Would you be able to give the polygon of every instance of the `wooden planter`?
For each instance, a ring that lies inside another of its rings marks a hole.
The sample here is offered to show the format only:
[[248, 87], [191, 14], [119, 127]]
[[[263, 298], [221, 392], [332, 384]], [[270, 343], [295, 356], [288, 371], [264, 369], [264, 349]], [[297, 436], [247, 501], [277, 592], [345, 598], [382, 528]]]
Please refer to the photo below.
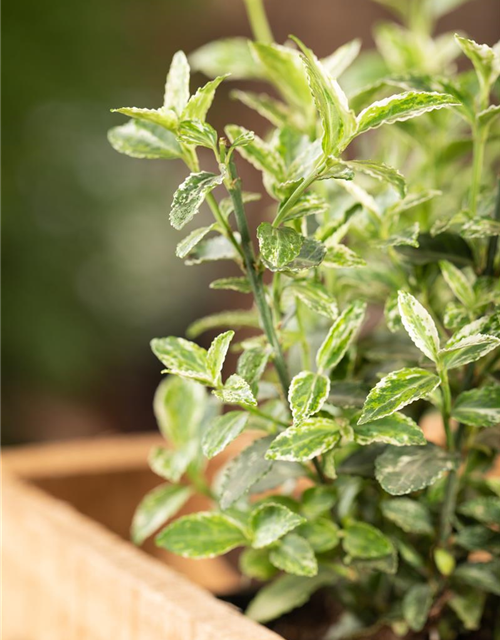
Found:
[[[180, 559], [158, 549], [151, 543], [143, 549], [135, 548], [128, 540], [128, 532], [133, 512], [141, 497], [160, 481], [147, 469], [146, 460], [150, 447], [159, 442], [158, 436], [140, 435], [20, 448], [3, 452], [3, 525], [2, 560], [3, 640], [277, 640], [279, 636], [246, 618], [234, 608], [216, 599], [211, 593], [225, 593], [237, 590], [240, 580], [235, 570], [223, 560], [192, 561]], [[192, 499], [185, 511], [203, 509], [200, 499]]]

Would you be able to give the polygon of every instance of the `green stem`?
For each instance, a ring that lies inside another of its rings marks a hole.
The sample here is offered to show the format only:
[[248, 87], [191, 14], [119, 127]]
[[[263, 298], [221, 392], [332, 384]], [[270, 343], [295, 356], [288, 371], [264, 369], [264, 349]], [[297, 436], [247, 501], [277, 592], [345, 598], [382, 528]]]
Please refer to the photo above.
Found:
[[216, 221], [219, 225], [223, 234], [231, 243], [242, 260], [244, 260], [243, 251], [235, 237], [231, 228], [221, 212], [218, 204], [212, 193], [210, 193], [206, 196], [206, 200], [211, 210]]
[[477, 202], [480, 189], [483, 166], [484, 154], [486, 141], [485, 130], [481, 130], [477, 124], [473, 127], [473, 159], [472, 178], [471, 183], [469, 204], [472, 215], [475, 216], [477, 211]]
[[263, 0], [245, 0], [245, 4], [248, 17], [254, 38], [257, 41], [265, 43], [272, 43], [274, 40], [273, 35], [268, 22], [263, 3]]
[[[498, 236], [490, 236], [488, 244], [486, 265], [484, 275], [489, 276], [494, 276], [494, 266], [497, 251], [498, 247]], [[494, 219], [500, 221], [500, 176], [498, 179], [497, 195], [494, 214]]]
[[[456, 470], [450, 471], [447, 479], [444, 499], [441, 513], [439, 537], [442, 545], [446, 543], [451, 532], [452, 526], [452, 521], [455, 510], [458, 488], [458, 478]], [[442, 409], [442, 416], [446, 437], [447, 447], [450, 452], [455, 451], [455, 444], [450, 425], [451, 405], [451, 393], [449, 383], [447, 369], [442, 365], [438, 365], [438, 370], [441, 381], [441, 387], [443, 400]]]
[[300, 183], [290, 197], [280, 209], [273, 223], [273, 227], [278, 227], [283, 221], [290, 210], [296, 203], [307, 188], [314, 182], [315, 182], [324, 170], [326, 166], [326, 162], [324, 161], [308, 175], [302, 183]]
[[287, 428], [290, 426], [288, 423], [278, 420], [267, 414], [255, 407], [251, 406], [246, 406], [245, 409], [250, 413], [258, 417], [275, 425], [280, 427]]
[[443, 401], [442, 414], [443, 421], [446, 437], [447, 447], [449, 451], [454, 451], [454, 441], [450, 426], [451, 404], [451, 393], [449, 383], [447, 369], [443, 366], [439, 366], [439, 375], [441, 379], [441, 385]]
[[235, 164], [232, 158], [229, 164], [230, 176], [226, 186], [233, 203], [236, 221], [241, 237], [241, 244], [245, 266], [265, 334], [274, 351], [274, 362], [283, 391], [286, 399], [288, 392], [289, 378], [286, 364], [282, 350], [274, 325], [271, 310], [267, 302], [261, 274], [257, 272], [255, 265], [255, 257], [243, 204], [240, 179], [237, 173]]
[[301, 352], [302, 350], [303, 369], [311, 370], [311, 356], [309, 344], [307, 339], [307, 335], [306, 330], [304, 319], [304, 310], [303, 303], [297, 297], [296, 302], [296, 318], [300, 336]]

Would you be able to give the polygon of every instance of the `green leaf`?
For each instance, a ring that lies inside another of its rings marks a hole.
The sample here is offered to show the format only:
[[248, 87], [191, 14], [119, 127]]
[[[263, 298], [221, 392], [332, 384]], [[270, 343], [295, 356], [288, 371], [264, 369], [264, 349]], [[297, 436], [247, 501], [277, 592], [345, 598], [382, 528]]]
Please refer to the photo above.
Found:
[[322, 148], [325, 156], [338, 155], [339, 151], [343, 150], [354, 133], [356, 128], [356, 120], [354, 112], [350, 110], [346, 96], [336, 81], [328, 73], [311, 50], [306, 47], [299, 39], [292, 38], [303, 52], [303, 58], [309, 82], [309, 86], [315, 103], [320, 116], [323, 128]]
[[311, 104], [311, 98], [305, 72], [298, 52], [290, 48], [274, 44], [267, 44], [260, 42], [253, 42], [250, 46], [255, 59], [259, 62], [267, 78], [278, 90], [287, 103], [295, 107], [301, 112], [308, 111]]
[[216, 337], [211, 344], [207, 354], [207, 366], [215, 386], [219, 386], [221, 383], [221, 372], [229, 347], [231, 341], [234, 336], [234, 331], [230, 330]]
[[[221, 260], [233, 260], [237, 261], [239, 257], [232, 243], [225, 237], [221, 235], [213, 237], [199, 240], [186, 256], [185, 265], [194, 265]], [[238, 240], [238, 235], [236, 232], [235, 236]]]
[[257, 549], [270, 545], [306, 521], [306, 520], [283, 505], [270, 503], [265, 503], [257, 507], [252, 513], [250, 520], [250, 524], [252, 535], [252, 546]]
[[333, 381], [330, 386], [330, 394], [329, 399], [331, 403], [337, 406], [345, 408], [358, 408], [362, 407], [368, 394], [370, 387], [364, 383], [351, 381]]
[[386, 375], [371, 391], [366, 400], [361, 417], [357, 424], [363, 424], [392, 414], [418, 399], [424, 398], [435, 390], [440, 383], [439, 377], [432, 373], [423, 369], [415, 368], [405, 368]]
[[164, 95], [164, 109], [173, 109], [180, 117], [189, 100], [189, 87], [190, 71], [189, 64], [185, 55], [182, 51], [178, 51], [174, 56], [167, 76]]
[[500, 54], [497, 47], [492, 48], [485, 44], [478, 44], [473, 40], [462, 37], [456, 34], [455, 38], [458, 44], [466, 56], [470, 59], [473, 64], [479, 79], [481, 85], [484, 91], [488, 91], [500, 74]]
[[184, 505], [192, 494], [192, 489], [186, 486], [178, 485], [163, 484], [148, 492], [141, 501], [135, 512], [132, 523], [131, 530], [132, 541], [137, 545], [141, 544], [151, 535], [177, 513]]
[[264, 222], [259, 225], [257, 233], [262, 258], [268, 268], [274, 271], [280, 270], [288, 264], [299, 255], [304, 239], [301, 235], [294, 230], [287, 227], [275, 228], [269, 223]]
[[323, 572], [311, 578], [292, 575], [283, 575], [273, 582], [261, 588], [246, 610], [246, 615], [257, 622], [264, 623], [271, 621], [292, 610], [305, 604], [313, 593], [322, 587], [335, 581], [335, 576]]
[[214, 395], [226, 404], [237, 404], [244, 407], [249, 406], [256, 406], [257, 402], [253, 394], [250, 386], [243, 378], [236, 374], [232, 374], [227, 380], [223, 387], [218, 389], [214, 390]]
[[[284, 166], [281, 157], [269, 144], [254, 134], [253, 138], [243, 147], [238, 147], [239, 154], [257, 169], [281, 182], [284, 172]], [[226, 125], [225, 132], [231, 142], [233, 143], [242, 136], [247, 136], [250, 132], [243, 127], [236, 125]]]
[[337, 79], [352, 63], [358, 55], [361, 49], [361, 40], [358, 38], [344, 44], [326, 58], [322, 59], [321, 63], [327, 74], [334, 79]]
[[426, 584], [418, 584], [413, 586], [408, 590], [403, 599], [402, 608], [404, 617], [409, 626], [413, 631], [418, 632], [424, 628], [432, 605], [432, 592], [430, 586]]
[[188, 145], [201, 146], [211, 149], [216, 149], [217, 145], [217, 132], [209, 124], [194, 120], [185, 120], [180, 125], [178, 129], [178, 137], [181, 142]]
[[190, 558], [212, 558], [226, 553], [236, 547], [244, 545], [246, 540], [241, 528], [230, 518], [222, 513], [212, 512], [199, 512], [199, 513], [182, 517], [175, 521], [158, 534], [155, 540], [157, 545], [183, 557]]
[[223, 80], [228, 77], [228, 73], [217, 77], [198, 89], [194, 95], [189, 100], [182, 114], [182, 120], [197, 120], [204, 123], [206, 118], [207, 113], [211, 106], [215, 95], [216, 90]]
[[306, 539], [316, 553], [324, 553], [331, 550], [337, 546], [340, 542], [339, 529], [335, 523], [326, 518], [319, 518], [316, 520], [308, 522], [299, 526], [296, 532]]
[[182, 338], [172, 337], [165, 338], [156, 338], [151, 341], [151, 347], [153, 352], [156, 356], [166, 367], [168, 372], [197, 380], [205, 384], [212, 384], [212, 379], [208, 370], [207, 355], [207, 351], [196, 344]]
[[366, 445], [376, 442], [381, 442], [397, 446], [420, 445], [426, 445], [426, 440], [420, 427], [410, 418], [400, 413], [395, 413], [374, 421], [356, 425], [354, 428], [354, 438], [357, 443], [362, 445]]
[[272, 460], [305, 461], [309, 460], [332, 448], [339, 442], [341, 435], [339, 422], [331, 419], [317, 417], [308, 419], [287, 429], [278, 435], [272, 443], [266, 454], [266, 458]]
[[435, 548], [433, 553], [434, 557], [434, 561], [436, 566], [441, 574], [442, 575], [447, 577], [451, 575], [455, 568], [456, 564], [455, 559], [451, 552], [441, 548]]
[[172, 443], [177, 447], [192, 442], [197, 436], [199, 426], [204, 416], [207, 406], [207, 393], [201, 385], [187, 379], [174, 376], [169, 376], [160, 383], [155, 394], [153, 404], [154, 413], [160, 430], [164, 438]]
[[348, 247], [342, 244], [340, 244], [330, 247], [328, 247], [326, 255], [322, 263], [324, 267], [331, 268], [358, 268], [367, 266], [365, 260], [358, 255]]
[[198, 244], [202, 241], [205, 236], [215, 228], [215, 225], [211, 225], [207, 227], [203, 227], [196, 229], [187, 236], [180, 242], [178, 244], [176, 248], [176, 256], [182, 259], [186, 258]]
[[461, 340], [449, 346], [447, 346], [439, 351], [439, 356], [444, 365], [448, 369], [452, 369], [478, 360], [500, 345], [500, 339], [490, 335], [476, 334]]
[[458, 510], [461, 514], [479, 521], [485, 524], [492, 525], [500, 525], [500, 498], [492, 496], [482, 496], [467, 501], [460, 506]]
[[403, 199], [398, 201], [389, 208], [388, 212], [391, 216], [398, 217], [404, 212], [428, 201], [438, 196], [442, 195], [442, 192], [437, 190], [428, 190], [426, 191], [422, 191], [410, 193]]
[[225, 311], [207, 316], [196, 321], [188, 326], [186, 333], [190, 338], [195, 338], [207, 331], [224, 326], [230, 326], [236, 328], [246, 327], [253, 328], [259, 328], [260, 326], [258, 315], [254, 310], [235, 310], [231, 311]]
[[391, 124], [395, 122], [407, 120], [421, 115], [432, 110], [441, 109], [450, 106], [459, 105], [455, 98], [451, 95], [434, 92], [421, 92], [409, 91], [404, 93], [391, 96], [375, 102], [361, 112], [357, 117], [358, 127], [357, 134], [376, 128], [384, 124]]
[[303, 538], [297, 534], [291, 533], [281, 539], [278, 546], [270, 551], [269, 558], [273, 565], [286, 572], [294, 575], [311, 577], [316, 575], [318, 571], [317, 563], [314, 552], [310, 544]]
[[491, 105], [487, 108], [480, 112], [477, 116], [478, 121], [481, 127], [485, 128], [489, 127], [491, 123], [497, 119], [500, 115], [500, 105]]
[[376, 459], [376, 478], [384, 490], [393, 495], [404, 495], [424, 488], [431, 485], [447, 471], [454, 469], [456, 465], [455, 459], [442, 449], [429, 443], [424, 446], [394, 447], [390, 446]]
[[277, 570], [270, 562], [268, 556], [268, 551], [263, 549], [257, 549], [247, 548], [241, 553], [239, 560], [239, 567], [243, 575], [261, 581], [267, 581], [273, 577], [277, 572]]
[[314, 519], [330, 511], [330, 510], [336, 501], [336, 497], [333, 486], [318, 485], [305, 490], [302, 496], [302, 504], [301, 509], [303, 514], [309, 519]]
[[383, 163], [370, 161], [358, 160], [344, 163], [356, 172], [359, 172], [365, 174], [378, 180], [389, 184], [395, 188], [402, 199], [406, 195], [406, 184], [404, 176], [397, 170]]
[[319, 266], [323, 260], [327, 250], [324, 244], [310, 238], [304, 238], [302, 246], [299, 255], [282, 269], [284, 271], [298, 272]]
[[141, 122], [132, 120], [124, 125], [112, 128], [108, 133], [108, 139], [113, 148], [119, 152], [134, 158], [157, 159], [173, 159], [182, 157], [182, 150], [174, 135], [162, 127], [148, 122]]
[[383, 249], [393, 246], [406, 246], [419, 247], [419, 243], [418, 239], [420, 228], [418, 221], [412, 225], [408, 226], [393, 234], [386, 240], [377, 243], [377, 246]]
[[209, 193], [218, 185], [222, 184], [223, 176], [204, 171], [197, 173], [193, 173], [189, 175], [175, 192], [170, 213], [170, 221], [173, 227], [178, 230], [185, 226], [194, 216], [198, 211], [206, 196]]
[[393, 553], [394, 548], [390, 539], [383, 534], [380, 530], [368, 524], [360, 522], [355, 522], [347, 526], [344, 530], [344, 536], [342, 540], [342, 544], [344, 551], [354, 558], [369, 559], [379, 558]]
[[321, 215], [327, 212], [329, 208], [328, 202], [314, 192], [309, 192], [302, 195], [297, 201], [289, 210], [281, 222], [285, 223], [297, 219], [301, 219], [307, 216], [314, 215]]
[[210, 459], [225, 449], [244, 429], [249, 417], [248, 413], [241, 411], [233, 411], [217, 417], [209, 424], [203, 435], [202, 444], [203, 452], [206, 457]]
[[454, 537], [455, 544], [469, 551], [486, 550], [493, 553], [500, 553], [500, 534], [482, 525], [464, 526]]
[[229, 277], [215, 280], [209, 285], [211, 289], [218, 290], [231, 290], [236, 291], [242, 293], [251, 293], [251, 286], [248, 278], [244, 277]]
[[362, 302], [358, 301], [351, 304], [339, 317], [334, 323], [324, 341], [317, 352], [316, 360], [318, 369], [323, 370], [330, 369], [336, 366], [344, 356], [355, 337], [364, 319], [366, 304]]
[[288, 287], [296, 297], [306, 304], [308, 308], [317, 313], [334, 320], [338, 315], [338, 308], [335, 299], [330, 295], [325, 287], [319, 283], [313, 282], [301, 282], [295, 281]]
[[397, 294], [392, 293], [386, 300], [384, 308], [384, 314], [387, 327], [391, 333], [395, 333], [402, 329], [403, 327], [399, 311], [398, 302], [398, 298]]
[[439, 264], [444, 278], [450, 288], [457, 298], [469, 309], [473, 308], [475, 304], [475, 294], [472, 287], [462, 271], [458, 269], [455, 265], [448, 261], [440, 261]]
[[452, 417], [465, 424], [477, 427], [490, 427], [495, 426], [500, 423], [500, 385], [491, 384], [481, 388], [463, 392], [457, 399], [452, 410]]
[[308, 371], [302, 371], [293, 378], [289, 387], [288, 398], [294, 421], [299, 422], [315, 414], [321, 409], [329, 394], [330, 382], [326, 376]]
[[193, 71], [200, 71], [209, 77], [213, 78], [226, 74], [231, 74], [231, 78], [235, 80], [240, 79], [253, 79], [262, 77], [262, 72], [258, 63], [254, 60], [249, 47], [249, 41], [245, 38], [237, 37], [217, 40], [206, 44], [190, 54], [189, 59]]
[[177, 128], [178, 120], [175, 111], [163, 109], [152, 109], [132, 107], [122, 107], [124, 108], [112, 109], [111, 113], [120, 113], [130, 117], [143, 123], [149, 123], [157, 125], [170, 131], [175, 132]]
[[401, 291], [398, 294], [398, 305], [403, 325], [414, 343], [427, 357], [436, 363], [439, 347], [439, 338], [436, 326], [432, 318], [425, 308], [419, 303], [417, 299], [407, 292]]
[[473, 631], [480, 628], [481, 620], [483, 614], [486, 597], [484, 593], [475, 589], [469, 589], [463, 593], [454, 593], [448, 602], [448, 604], [463, 624], [465, 629]]
[[265, 458], [265, 454], [269, 446], [273, 439], [273, 435], [260, 439], [254, 442], [228, 464], [224, 471], [221, 483], [220, 498], [220, 505], [222, 509], [227, 509], [241, 497], [248, 492], [253, 485], [270, 471], [273, 465], [272, 461]]
[[408, 498], [398, 498], [396, 499], [384, 500], [381, 504], [381, 509], [384, 516], [406, 532], [411, 534], [432, 535], [434, 530], [430, 513], [426, 506], [419, 502]]
[[495, 560], [488, 562], [483, 562], [475, 563], [471, 562], [460, 565], [454, 572], [454, 577], [457, 581], [468, 585], [476, 589], [480, 589], [494, 594], [500, 597], [500, 560]]
[[292, 118], [292, 114], [286, 105], [279, 101], [272, 98], [266, 94], [258, 94], [251, 92], [237, 90], [231, 91], [231, 97], [238, 100], [251, 109], [255, 110], [257, 113], [271, 122], [275, 127], [282, 128], [288, 125]]
[[268, 350], [260, 347], [256, 347], [245, 350], [240, 357], [237, 364], [237, 374], [243, 378], [250, 386], [255, 396], [258, 390], [258, 383], [265, 370], [270, 355]]
[[177, 483], [185, 473], [189, 465], [197, 455], [198, 442], [193, 440], [175, 449], [167, 449], [163, 447], [153, 447], [148, 458], [148, 463], [152, 471], [157, 475], [164, 479], [174, 483]]

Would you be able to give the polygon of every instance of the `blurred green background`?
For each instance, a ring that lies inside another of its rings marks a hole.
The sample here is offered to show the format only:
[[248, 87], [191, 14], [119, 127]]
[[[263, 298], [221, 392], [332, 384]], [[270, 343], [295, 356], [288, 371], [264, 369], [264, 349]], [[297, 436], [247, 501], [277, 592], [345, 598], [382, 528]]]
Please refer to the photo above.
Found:
[[[89, 0], [81, 4], [64, 0], [3, 0], [3, 93], [2, 372], [3, 440], [5, 444], [155, 428], [150, 402], [162, 368], [150, 353], [148, 343], [152, 336], [183, 335], [186, 325], [199, 316], [225, 307], [245, 304], [239, 297], [208, 290], [208, 283], [220, 273], [220, 266], [186, 267], [173, 253], [180, 236], [167, 222], [171, 194], [186, 173], [182, 166], [171, 162], [133, 160], [115, 153], [107, 143], [106, 131], [124, 119], [109, 112], [111, 107], [132, 106], [156, 107], [160, 104], [165, 74], [174, 51], [181, 48], [188, 52], [217, 37], [250, 34], [241, 0]], [[366, 0], [266, 0], [276, 39], [295, 33], [323, 56], [347, 41], [360, 35], [366, 48], [371, 46], [370, 29], [377, 20], [388, 17], [383, 8]], [[494, 43], [500, 36], [500, 0], [475, 0], [444, 18], [439, 30], [463, 30], [480, 42]], [[220, 129], [229, 120], [262, 129], [245, 108], [230, 102], [223, 86], [211, 113], [211, 122]], [[259, 188], [254, 170], [245, 167], [247, 189]], [[253, 207], [256, 219], [263, 211]], [[195, 76], [193, 85], [203, 81]]]

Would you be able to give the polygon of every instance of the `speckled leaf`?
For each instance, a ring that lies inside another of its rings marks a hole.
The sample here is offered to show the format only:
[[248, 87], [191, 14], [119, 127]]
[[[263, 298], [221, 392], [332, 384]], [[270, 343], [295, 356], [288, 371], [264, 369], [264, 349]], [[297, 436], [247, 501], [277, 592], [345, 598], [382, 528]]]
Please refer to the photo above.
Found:
[[437, 353], [439, 349], [439, 338], [436, 326], [431, 316], [415, 297], [406, 292], [400, 291], [398, 295], [398, 305], [403, 325], [415, 345], [429, 358], [435, 362], [437, 361]]
[[197, 455], [198, 449], [198, 442], [192, 439], [191, 443], [187, 443], [174, 449], [169, 449], [162, 447], [153, 447], [149, 454], [148, 461], [149, 466], [154, 473], [164, 479], [174, 483], [177, 483], [185, 473], [189, 465]]
[[177, 132], [178, 139], [184, 144], [189, 145], [205, 147], [214, 150], [217, 146], [217, 142], [218, 138], [217, 133], [208, 123], [203, 123], [196, 120], [185, 120], [180, 125]]
[[167, 372], [177, 374], [189, 378], [195, 379], [203, 383], [208, 384], [212, 384], [212, 378], [208, 370], [207, 357], [207, 351], [198, 345], [182, 338], [172, 337], [165, 338], [156, 338], [151, 341], [151, 347], [153, 352], [160, 361], [165, 365]]
[[500, 498], [493, 496], [482, 496], [467, 501], [460, 506], [458, 510], [461, 514], [465, 515], [485, 524], [492, 525], [500, 525]]
[[440, 383], [439, 377], [431, 372], [418, 368], [406, 368], [387, 374], [371, 391], [366, 400], [361, 418], [357, 424], [363, 424], [392, 414], [413, 402], [426, 396], [434, 391]]
[[275, 228], [271, 224], [264, 222], [259, 225], [257, 232], [262, 259], [271, 270], [280, 270], [288, 264], [299, 255], [304, 239], [301, 235], [291, 228], [285, 227]]
[[223, 180], [223, 176], [204, 171], [197, 173], [193, 173], [189, 175], [175, 192], [170, 213], [170, 221], [173, 227], [178, 230], [185, 226], [194, 216], [198, 211], [207, 194], [211, 192], [216, 186], [221, 184]]
[[404, 617], [409, 626], [413, 631], [418, 632], [422, 630], [427, 620], [432, 603], [432, 592], [430, 586], [426, 584], [418, 584], [410, 587], [403, 598], [402, 607]]
[[273, 435], [260, 439], [254, 442], [228, 464], [225, 469], [221, 483], [220, 497], [220, 505], [222, 509], [227, 509], [241, 497], [249, 491], [251, 487], [271, 470], [273, 462], [265, 458], [265, 454], [273, 439]]
[[225, 449], [244, 429], [249, 417], [248, 413], [241, 411], [233, 411], [217, 417], [209, 424], [203, 435], [202, 444], [203, 452], [206, 457], [210, 459]]
[[252, 547], [259, 548], [265, 547], [273, 543], [306, 521], [304, 518], [298, 515], [283, 505], [271, 503], [265, 503], [257, 507], [252, 513], [250, 520], [250, 525], [252, 537]]
[[249, 40], [242, 37], [234, 37], [217, 40], [204, 45], [190, 54], [189, 61], [193, 70], [202, 72], [207, 76], [213, 78], [227, 73], [231, 73], [231, 79], [253, 79], [262, 77], [262, 72], [258, 63], [254, 60], [249, 47]]
[[269, 558], [273, 565], [289, 574], [312, 577], [316, 575], [318, 571], [318, 566], [314, 552], [310, 544], [303, 538], [297, 534], [291, 533], [286, 536], [278, 543], [280, 545], [270, 551]]
[[355, 60], [359, 53], [361, 48], [361, 40], [357, 38], [348, 42], [341, 46], [335, 51], [327, 57], [321, 60], [322, 65], [326, 72], [334, 79], [338, 78], [351, 64]]
[[347, 526], [344, 530], [344, 536], [342, 540], [342, 544], [344, 551], [354, 558], [371, 559], [383, 557], [389, 555], [393, 552], [393, 546], [391, 541], [378, 529], [366, 523], [360, 522], [356, 522]]
[[231, 341], [235, 334], [234, 330], [229, 330], [224, 333], [219, 335], [213, 340], [207, 353], [207, 366], [210, 374], [215, 386], [219, 386], [221, 383], [221, 372], [229, 347]]
[[356, 425], [354, 428], [354, 438], [357, 443], [362, 445], [366, 445], [376, 442], [380, 442], [397, 446], [420, 445], [426, 445], [426, 440], [420, 427], [410, 418], [400, 413], [395, 413], [374, 421]]
[[173, 57], [166, 81], [164, 95], [164, 108], [174, 110], [180, 117], [189, 100], [189, 87], [190, 71], [189, 64], [185, 55], [182, 51], [178, 51]]
[[269, 560], [269, 554], [267, 549], [260, 549], [246, 548], [241, 554], [239, 558], [239, 569], [244, 576], [265, 582], [269, 580], [277, 574], [278, 570], [273, 566]]
[[320, 370], [325, 370], [336, 366], [344, 356], [351, 343], [354, 339], [364, 319], [366, 304], [362, 302], [358, 301], [351, 304], [339, 317], [334, 323], [324, 341], [318, 350], [316, 358], [317, 365]]
[[318, 412], [321, 408], [328, 397], [330, 388], [330, 381], [326, 376], [308, 371], [302, 371], [293, 378], [289, 387], [288, 398], [294, 420], [299, 422]]
[[467, 279], [461, 270], [459, 269], [449, 261], [440, 261], [439, 265], [444, 278], [450, 288], [458, 299], [470, 310], [475, 304], [475, 295], [472, 286]]
[[231, 290], [236, 291], [242, 293], [251, 293], [251, 286], [248, 278], [244, 277], [229, 277], [215, 280], [209, 285], [211, 289], [218, 290]]
[[384, 500], [381, 504], [381, 508], [383, 515], [407, 533], [427, 535], [432, 535], [434, 531], [430, 512], [425, 505], [409, 498], [395, 498], [397, 499]]
[[120, 153], [136, 158], [155, 159], [173, 159], [182, 157], [182, 150], [174, 135], [162, 127], [148, 122], [143, 122], [132, 120], [125, 124], [112, 128], [108, 133], [108, 139], [113, 148]]
[[198, 120], [204, 123], [208, 111], [212, 104], [216, 90], [220, 84], [229, 75], [221, 75], [210, 81], [203, 86], [199, 88], [193, 96], [191, 96], [182, 114], [182, 120]]
[[187, 236], [180, 242], [178, 244], [176, 248], [176, 256], [182, 259], [189, 255], [192, 251], [203, 239], [207, 234], [215, 228], [215, 225], [211, 225], [207, 227], [203, 227], [196, 229]]
[[191, 443], [196, 438], [199, 426], [204, 416], [207, 406], [208, 395], [204, 387], [191, 380], [175, 376], [168, 376], [161, 381], [154, 396], [153, 409], [159, 428], [164, 438], [178, 447], [182, 445]]
[[[280, 181], [282, 180], [284, 173], [284, 167], [282, 158], [269, 144], [254, 134], [253, 139], [246, 145], [238, 148], [239, 154], [257, 169], [266, 173]], [[225, 132], [231, 142], [232, 143], [241, 136], [250, 133], [246, 128], [236, 125], [226, 125]]]
[[481, 334], [477, 334], [461, 340], [440, 350], [439, 355], [440, 358], [447, 369], [452, 369], [478, 360], [500, 345], [500, 339], [493, 336]]
[[472, 631], [479, 629], [486, 599], [486, 594], [480, 591], [470, 588], [464, 593], [454, 593], [450, 599], [448, 604], [461, 621], [466, 629]]
[[172, 132], [175, 132], [177, 127], [178, 121], [176, 114], [171, 110], [161, 108], [159, 109], [152, 109], [132, 107], [125, 107], [110, 110], [113, 113], [120, 113], [143, 123], [150, 123], [166, 129]]
[[337, 82], [328, 73], [311, 50], [306, 47], [300, 40], [293, 38], [302, 51], [310, 89], [323, 126], [322, 148], [325, 156], [335, 155], [344, 148], [356, 129], [356, 119], [354, 113], [349, 107], [347, 98]]
[[296, 273], [319, 266], [322, 262], [325, 256], [327, 250], [325, 245], [311, 238], [304, 238], [302, 246], [298, 255], [294, 260], [281, 269], [281, 271], [291, 271]]
[[258, 383], [265, 370], [270, 354], [268, 350], [260, 347], [253, 347], [244, 351], [240, 357], [237, 364], [237, 374], [243, 378], [250, 386], [255, 396], [257, 393], [258, 387]]
[[465, 424], [477, 427], [490, 427], [495, 426], [500, 423], [500, 385], [488, 385], [484, 387], [463, 392], [457, 399], [452, 410], [452, 417]]
[[246, 327], [256, 328], [260, 327], [259, 320], [257, 313], [253, 310], [237, 310], [225, 311], [209, 315], [197, 320], [188, 326], [186, 333], [190, 338], [195, 338], [207, 331], [222, 327], [231, 327], [235, 328]]
[[334, 548], [339, 544], [340, 540], [338, 527], [334, 522], [327, 518], [320, 518], [306, 523], [299, 526], [296, 532], [307, 540], [316, 553], [323, 553]]
[[255, 110], [258, 114], [265, 118], [276, 127], [281, 128], [288, 125], [292, 118], [292, 114], [286, 105], [279, 101], [265, 94], [257, 94], [252, 92], [237, 90], [231, 91], [231, 97], [238, 100], [251, 109]]
[[341, 435], [339, 423], [332, 419], [316, 417], [306, 420], [285, 430], [273, 441], [266, 454], [266, 459], [294, 461], [307, 461], [331, 449], [339, 442]]
[[[194, 265], [221, 260], [235, 260], [239, 257], [232, 243], [225, 236], [220, 235], [210, 238], [202, 239], [192, 248], [186, 256], [185, 265]], [[234, 235], [238, 240], [238, 234]]]
[[212, 558], [223, 554], [237, 547], [245, 544], [246, 540], [242, 531], [232, 519], [222, 513], [212, 512], [199, 512], [199, 513], [182, 517], [171, 524], [158, 534], [155, 540], [157, 545], [183, 557], [190, 558]]
[[182, 508], [192, 494], [192, 489], [188, 486], [164, 484], [155, 488], [145, 495], [136, 510], [133, 519], [131, 529], [131, 537], [134, 544], [140, 545], [147, 538], [162, 526]]
[[257, 402], [252, 392], [250, 385], [240, 376], [236, 374], [232, 374], [227, 380], [222, 388], [214, 390], [214, 394], [223, 402], [227, 404], [237, 404], [243, 406], [256, 406]]
[[404, 93], [391, 96], [375, 102], [365, 109], [357, 116], [358, 126], [358, 134], [362, 133], [370, 129], [376, 128], [384, 124], [391, 124], [395, 122], [407, 120], [411, 118], [417, 117], [429, 111], [444, 108], [450, 106], [459, 104], [453, 96], [434, 92], [421, 92], [409, 91]]
[[325, 257], [323, 261], [323, 266], [329, 268], [358, 268], [366, 266], [366, 261], [348, 247], [342, 244], [336, 244], [338, 245], [328, 247]]
[[319, 283], [311, 282], [294, 282], [289, 286], [289, 290], [298, 298], [306, 304], [308, 308], [317, 313], [331, 319], [337, 318], [338, 314], [338, 308], [335, 299], [330, 295], [325, 287]]
[[390, 236], [388, 239], [376, 244], [381, 248], [385, 248], [393, 246], [406, 246], [419, 247], [418, 237], [420, 230], [419, 224], [418, 222], [398, 231]]
[[398, 298], [397, 294], [392, 293], [387, 299], [384, 308], [384, 316], [386, 321], [387, 327], [392, 333], [396, 333], [398, 331], [403, 328], [401, 317], [399, 311], [398, 302]]
[[376, 478], [385, 491], [393, 495], [404, 495], [424, 488], [431, 485], [446, 472], [456, 467], [456, 460], [444, 450], [430, 443], [424, 446], [396, 447], [390, 446], [377, 458], [375, 472]]
[[469, 562], [458, 566], [454, 573], [454, 577], [457, 582], [466, 584], [474, 588], [483, 590], [494, 594], [500, 597], [500, 560], [495, 560], [488, 562]]
[[473, 40], [462, 37], [455, 34], [456, 41], [466, 56], [470, 59], [473, 64], [479, 79], [482, 86], [488, 89], [500, 74], [500, 52], [497, 47], [492, 48], [485, 44], [478, 44]]
[[351, 161], [344, 163], [356, 172], [360, 172], [378, 180], [389, 184], [395, 188], [402, 199], [406, 193], [406, 184], [404, 176], [396, 169], [380, 162], [359, 160], [357, 161]]
[[323, 198], [314, 192], [310, 192], [302, 195], [294, 205], [289, 210], [282, 221], [284, 223], [292, 220], [299, 219], [312, 215], [321, 215], [327, 212], [329, 208], [329, 203]]

